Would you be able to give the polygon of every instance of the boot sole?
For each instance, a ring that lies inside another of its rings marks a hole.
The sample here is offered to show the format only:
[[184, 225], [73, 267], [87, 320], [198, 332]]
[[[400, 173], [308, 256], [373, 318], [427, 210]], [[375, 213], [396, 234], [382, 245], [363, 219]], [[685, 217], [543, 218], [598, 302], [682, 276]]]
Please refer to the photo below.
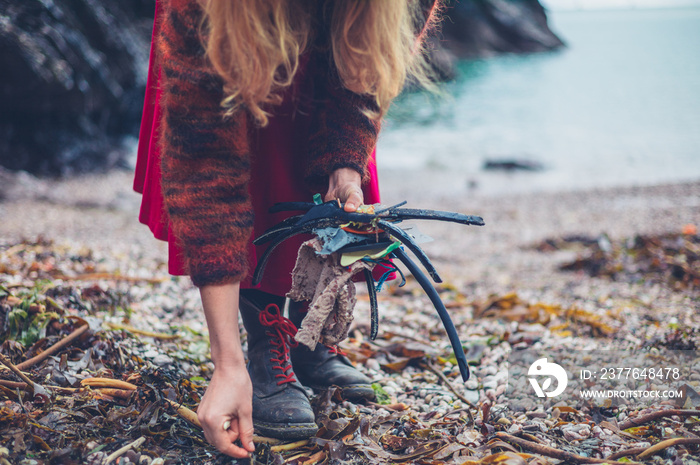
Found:
[[371, 386], [365, 385], [358, 385], [352, 386], [341, 387], [342, 392], [343, 396], [349, 399], [354, 400], [365, 400], [372, 401], [376, 400], [376, 395], [374, 391]]
[[262, 436], [267, 437], [285, 440], [288, 439], [306, 439], [314, 436], [318, 430], [318, 426], [314, 423], [288, 424], [270, 423], [260, 422], [253, 419], [254, 428], [257, 433]]
[[349, 400], [361, 400], [376, 401], [376, 394], [370, 385], [362, 384], [357, 385], [337, 386], [325, 386], [315, 385], [309, 386], [316, 392], [324, 391], [333, 387], [337, 387], [341, 390], [343, 397]]

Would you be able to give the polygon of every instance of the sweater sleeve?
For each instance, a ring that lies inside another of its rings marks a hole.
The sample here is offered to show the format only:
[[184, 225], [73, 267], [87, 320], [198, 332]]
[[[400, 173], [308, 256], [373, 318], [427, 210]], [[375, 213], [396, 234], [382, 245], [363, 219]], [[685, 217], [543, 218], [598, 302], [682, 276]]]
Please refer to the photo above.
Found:
[[200, 9], [196, 0], [170, 0], [166, 3], [159, 43], [163, 97], [161, 104], [163, 112], [161, 142], [162, 187], [166, 210], [175, 235], [182, 245], [186, 268], [196, 286], [234, 282], [243, 279], [247, 270], [247, 249], [253, 223], [253, 213], [248, 191], [250, 172], [250, 158], [247, 137], [247, 118], [242, 111], [225, 120], [220, 104], [223, 94], [221, 80], [208, 63], [199, 36]]
[[316, 56], [314, 87], [314, 101], [307, 167], [305, 173], [305, 181], [313, 190], [324, 191], [328, 188], [328, 176], [335, 170], [341, 168], [352, 168], [362, 175], [363, 181], [367, 180], [367, 164], [376, 144], [380, 126], [379, 122], [364, 115], [363, 110], [376, 108], [372, 99], [355, 93], [344, 88], [341, 84], [331, 60], [328, 54], [319, 52]]
[[[309, 146], [309, 157], [304, 179], [313, 190], [324, 191], [328, 186], [328, 176], [335, 170], [341, 168], [351, 168], [361, 173], [363, 181], [368, 181], [367, 164], [376, 145], [381, 123], [372, 119], [364, 114], [364, 110], [376, 110], [376, 104], [372, 98], [356, 94], [341, 86], [330, 52], [316, 54], [314, 93], [314, 109]], [[439, 1], [435, 0], [420, 0], [420, 14], [415, 23], [416, 40], [422, 41], [435, 19]]]

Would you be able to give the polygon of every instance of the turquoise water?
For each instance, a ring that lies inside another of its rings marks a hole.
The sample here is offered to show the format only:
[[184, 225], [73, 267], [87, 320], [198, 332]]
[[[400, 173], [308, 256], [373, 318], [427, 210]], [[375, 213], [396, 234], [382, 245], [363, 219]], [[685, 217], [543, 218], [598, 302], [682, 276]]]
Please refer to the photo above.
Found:
[[[380, 171], [397, 166], [443, 172], [464, 185], [471, 183], [484, 193], [586, 188], [600, 186], [647, 184], [700, 179], [700, 9], [555, 12], [550, 14], [550, 25], [569, 45], [563, 51], [525, 56], [506, 56], [460, 64], [460, 79], [446, 86], [447, 97], [439, 100], [420, 94], [404, 95], [392, 109], [378, 147]], [[503, 173], [483, 172], [482, 165], [485, 159], [527, 159], [541, 163], [547, 168], [540, 172]]]

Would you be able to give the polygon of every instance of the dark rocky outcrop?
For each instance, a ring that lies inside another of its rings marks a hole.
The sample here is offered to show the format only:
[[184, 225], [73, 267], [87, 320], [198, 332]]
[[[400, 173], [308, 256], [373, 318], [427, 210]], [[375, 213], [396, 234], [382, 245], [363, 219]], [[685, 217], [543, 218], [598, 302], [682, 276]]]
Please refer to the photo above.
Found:
[[[155, 0], [0, 0], [0, 142], [0, 165], [15, 170], [25, 170], [38, 174], [60, 174], [113, 166], [124, 160], [124, 136], [137, 136], [147, 71], [147, 64]], [[453, 63], [458, 59], [482, 57], [505, 52], [521, 53], [548, 50], [561, 46], [561, 41], [549, 30], [544, 10], [537, 0], [448, 0], [440, 37], [433, 51], [433, 62], [446, 79], [454, 73]]]
[[475, 58], [488, 56], [500, 53], [529, 53], [551, 50], [562, 46], [563, 42], [549, 28], [545, 11], [538, 0], [449, 0], [445, 12], [445, 18], [441, 26], [442, 38], [441, 45], [460, 58]]
[[137, 134], [145, 83], [154, 5], [154, 0], [0, 0], [0, 96], [2, 108], [0, 112], [0, 164], [11, 169], [20, 169], [43, 174], [59, 174], [74, 171], [82, 171], [118, 163], [122, 155], [120, 149], [124, 136]]
[[549, 28], [546, 13], [539, 0], [446, 0], [438, 35], [433, 38], [433, 43], [431, 61], [444, 79], [454, 77], [454, 64], [457, 60], [482, 58], [504, 53], [529, 53], [553, 50], [563, 46], [563, 41]]

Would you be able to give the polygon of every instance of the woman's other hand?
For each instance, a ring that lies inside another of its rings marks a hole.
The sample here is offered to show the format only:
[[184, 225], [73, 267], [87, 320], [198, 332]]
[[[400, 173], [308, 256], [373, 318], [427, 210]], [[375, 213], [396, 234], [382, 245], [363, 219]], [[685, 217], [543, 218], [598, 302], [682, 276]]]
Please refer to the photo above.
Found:
[[355, 212], [359, 206], [363, 204], [364, 197], [361, 187], [361, 175], [353, 169], [349, 168], [341, 168], [334, 171], [329, 178], [329, 187], [324, 199], [326, 201], [330, 201], [336, 199], [345, 204], [344, 210], [348, 212]]
[[[208, 387], [197, 410], [197, 415], [204, 431], [205, 438], [222, 453], [237, 458], [248, 457], [255, 449], [253, 442], [252, 399], [252, 384], [246, 368], [239, 337], [238, 314], [240, 283], [218, 285], [209, 285], [199, 288], [209, 333], [212, 359], [215, 369]], [[240, 441], [241, 447], [233, 443]]]
[[[252, 413], [252, 385], [245, 366], [238, 367], [217, 367], [197, 410], [198, 418], [204, 431], [205, 439], [222, 453], [237, 458], [247, 457], [254, 451]], [[239, 447], [235, 443], [238, 439], [244, 447]]]

